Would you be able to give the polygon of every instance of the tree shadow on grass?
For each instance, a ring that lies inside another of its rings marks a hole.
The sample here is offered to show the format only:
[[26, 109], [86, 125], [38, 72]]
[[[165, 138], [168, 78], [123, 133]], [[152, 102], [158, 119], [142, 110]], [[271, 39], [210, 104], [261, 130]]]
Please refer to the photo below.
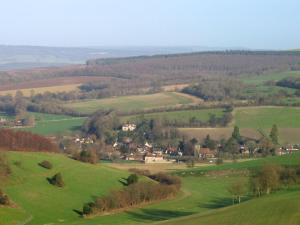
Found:
[[152, 221], [161, 221], [179, 217], [186, 216], [193, 214], [192, 212], [176, 211], [169, 210], [153, 209], [141, 209], [137, 212], [134, 212], [130, 211], [125, 213], [129, 214], [134, 220], [139, 221], [149, 220]]
[[[216, 209], [225, 207], [233, 205], [233, 201], [232, 198], [226, 197], [228, 198], [216, 198], [210, 201], [205, 203], [199, 204], [199, 207], [203, 208], [212, 209]], [[241, 203], [242, 203], [251, 199], [249, 196], [246, 196], [242, 198]], [[237, 200], [235, 200], [235, 204], [237, 204]]]
[[78, 217], [83, 217], [83, 212], [81, 210], [73, 209], [72, 211], [76, 213], [78, 215], [80, 216]]
[[124, 186], [128, 186], [128, 183], [127, 178], [122, 178], [118, 180], [120, 181], [119, 182]]
[[216, 198], [210, 201], [211, 202], [201, 203], [199, 205], [199, 207], [203, 208], [212, 209], [216, 209], [224, 207], [231, 205], [232, 205], [232, 198]]

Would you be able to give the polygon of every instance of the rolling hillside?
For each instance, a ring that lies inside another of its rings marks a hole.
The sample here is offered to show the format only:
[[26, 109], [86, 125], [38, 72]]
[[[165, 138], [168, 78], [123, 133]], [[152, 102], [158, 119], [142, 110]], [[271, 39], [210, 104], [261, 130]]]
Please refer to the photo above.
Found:
[[[12, 169], [12, 176], [8, 183], [4, 185], [4, 189], [18, 207], [12, 208], [0, 208], [0, 225], [7, 225], [20, 224], [26, 220], [28, 225], [47, 224], [69, 224], [79, 219], [79, 215], [75, 212], [82, 208], [83, 203], [90, 201], [93, 196], [105, 194], [112, 188], [120, 188], [121, 184], [118, 180], [123, 177], [126, 177], [129, 173], [109, 168], [99, 165], [84, 164], [74, 160], [70, 159], [63, 155], [55, 154], [29, 153], [23, 153], [9, 152], [8, 156]], [[48, 183], [47, 178], [53, 176], [56, 172], [61, 172], [66, 185], [61, 189], [53, 186]], [[53, 165], [53, 170], [46, 170], [37, 164], [44, 160], [49, 160]], [[2, 182], [0, 185], [3, 186]]]

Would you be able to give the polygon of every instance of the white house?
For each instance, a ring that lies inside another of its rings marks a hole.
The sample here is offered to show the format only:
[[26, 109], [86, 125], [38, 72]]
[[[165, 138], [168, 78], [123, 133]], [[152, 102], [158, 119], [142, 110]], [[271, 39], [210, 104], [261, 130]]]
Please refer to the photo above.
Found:
[[148, 154], [150, 155], [146, 155], [144, 158], [144, 163], [169, 163], [169, 161], [165, 160], [162, 155]]
[[136, 124], [124, 124], [122, 127], [122, 131], [134, 131], [136, 128]]

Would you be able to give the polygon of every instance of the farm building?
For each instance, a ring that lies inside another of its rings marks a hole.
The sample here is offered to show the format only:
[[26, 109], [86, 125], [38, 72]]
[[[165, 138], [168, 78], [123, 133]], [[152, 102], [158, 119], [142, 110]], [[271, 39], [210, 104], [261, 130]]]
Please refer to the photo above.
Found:
[[199, 158], [204, 159], [208, 159], [217, 157], [216, 156], [216, 155], [215, 151], [213, 151], [208, 148], [201, 148], [199, 151]]
[[168, 161], [164, 159], [162, 155], [150, 154], [146, 154], [148, 155], [145, 155], [144, 159], [144, 163], [168, 163]]
[[122, 127], [122, 131], [134, 131], [136, 128], [136, 124], [124, 124]]

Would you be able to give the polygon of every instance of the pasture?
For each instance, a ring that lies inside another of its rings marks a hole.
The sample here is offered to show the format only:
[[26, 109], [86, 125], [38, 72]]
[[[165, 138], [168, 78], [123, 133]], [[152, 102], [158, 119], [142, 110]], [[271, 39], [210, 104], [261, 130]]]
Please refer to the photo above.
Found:
[[266, 129], [267, 128], [271, 128], [273, 124], [277, 124], [278, 128], [300, 128], [300, 108], [284, 107], [247, 107], [243, 108], [239, 108], [235, 109], [234, 114], [234, 123], [242, 128], [253, 128], [257, 129], [262, 128]]
[[300, 194], [299, 188], [295, 190], [279, 192], [274, 194], [245, 202], [239, 205], [232, 206], [206, 213], [202, 213], [182, 218], [159, 223], [157, 224], [172, 225], [220, 225], [281, 225], [285, 224], [292, 225], [299, 225], [299, 214], [300, 208], [299, 204]]
[[125, 96], [91, 100], [77, 102], [73, 102], [66, 104], [66, 106], [75, 110], [79, 112], [86, 113], [92, 113], [98, 110], [103, 109], [113, 109], [122, 112], [128, 112], [145, 110], [147, 109], [162, 108], [170, 106], [174, 106], [178, 105], [194, 103], [194, 99], [190, 96], [184, 95], [179, 93], [171, 92], [164, 92], [160, 93], [145, 95], [141, 95]]
[[194, 137], [200, 140], [202, 140], [209, 134], [212, 138], [218, 140], [223, 139], [228, 139], [231, 135], [233, 130], [233, 126], [236, 125], [240, 128], [241, 135], [255, 139], [259, 139], [261, 135], [259, 131], [263, 131], [268, 134], [273, 124], [275, 124], [278, 126], [279, 134], [279, 140], [282, 145], [287, 142], [296, 144], [300, 142], [300, 108], [290, 107], [273, 107], [243, 107], [234, 109], [233, 114], [233, 120], [231, 124], [227, 127], [223, 128], [179, 128], [180, 133], [187, 137], [192, 138]]
[[36, 119], [36, 123], [34, 127], [27, 128], [23, 128], [26, 130], [35, 133], [43, 135], [52, 135], [65, 134], [73, 132], [80, 129], [81, 126], [86, 118], [84, 117], [74, 117], [62, 115], [49, 114], [39, 113], [29, 113], [33, 115], [34, 115], [35, 119]]
[[[246, 179], [241, 170], [258, 167], [266, 163], [277, 163], [283, 165], [298, 165], [300, 154], [290, 155], [282, 157], [273, 157], [236, 163], [229, 163], [218, 166], [199, 167], [176, 172], [182, 176], [182, 192], [175, 198], [140, 207], [84, 219], [75, 212], [81, 209], [82, 204], [90, 200], [94, 195], [103, 195], [112, 189], [121, 188], [120, 178], [128, 176], [127, 167], [122, 170], [111, 168], [109, 164], [95, 165], [85, 164], [69, 159], [63, 155], [40, 153], [26, 153], [8, 152], [8, 156], [12, 169], [12, 176], [7, 183], [0, 185], [18, 206], [13, 208], [0, 208], [1, 222], [5, 222], [5, 225], [15, 225], [26, 222], [30, 225], [40, 224], [67, 225], [97, 225], [101, 224], [110, 225], [166, 224], [199, 224], [199, 221], [208, 222], [202, 224], [218, 224], [225, 212], [232, 216], [224, 219], [224, 225], [239, 224], [230, 222], [239, 220], [238, 215], [243, 214], [243, 223], [248, 219], [254, 224], [259, 225], [266, 221], [264, 216], [269, 214], [274, 210], [283, 210], [283, 206], [289, 206], [289, 213], [280, 222], [293, 221], [297, 218], [295, 212], [299, 212], [296, 204], [299, 198], [299, 192], [284, 191], [262, 198], [244, 201], [248, 198], [243, 198], [241, 205], [231, 206], [231, 197], [226, 188], [235, 181]], [[45, 179], [57, 172], [61, 172], [66, 185], [62, 188], [53, 187]], [[37, 165], [41, 160], [49, 160], [54, 166], [52, 170], [46, 170]], [[263, 210], [255, 217], [251, 217], [251, 213], [256, 213], [254, 205], [258, 205], [257, 210]], [[204, 171], [211, 171], [204, 176], [198, 174]], [[169, 168], [177, 170], [182, 168], [170, 166]], [[263, 212], [264, 207], [272, 209]], [[279, 202], [288, 203], [280, 206]], [[278, 222], [273, 224], [282, 225]], [[20, 162], [19, 165], [13, 162]], [[229, 171], [224, 174], [224, 170]], [[269, 202], [268, 198], [273, 199]]]
[[[86, 164], [70, 159], [63, 155], [56, 154], [34, 153], [23, 153], [9, 152], [8, 156], [12, 169], [12, 176], [8, 183], [4, 188], [7, 193], [18, 206], [14, 208], [4, 210], [0, 207], [1, 222], [5, 221], [4, 225], [16, 224], [20, 224], [25, 218], [29, 220], [29, 224], [35, 225], [38, 224], [71, 224], [71, 222], [80, 220], [79, 216], [74, 210], [80, 210], [85, 202], [92, 200], [92, 196], [105, 194], [112, 188], [120, 188], [121, 186], [119, 179], [128, 175], [127, 171], [121, 171], [99, 165], [94, 165]], [[56, 172], [61, 172], [66, 185], [62, 188], [54, 187], [47, 182], [47, 177], [53, 176]], [[46, 170], [37, 164], [44, 160], [49, 160], [53, 165], [53, 170]], [[19, 161], [22, 165], [16, 166], [13, 162]], [[110, 174], [108, 178], [107, 174]]]
[[239, 78], [245, 83], [248, 84], [259, 85], [263, 85], [265, 82], [270, 81], [278, 81], [284, 78], [291, 77], [300, 77], [300, 71], [287, 71], [285, 72], [277, 72], [265, 74], [259, 75], [252, 75], [254, 74], [248, 75], [244, 75]]
[[152, 113], [140, 115], [134, 116], [136, 115], [130, 116], [126, 116], [122, 117], [122, 121], [127, 121], [134, 122], [138, 120], [142, 117], [148, 119], [155, 119], [166, 120], [174, 122], [177, 121], [183, 123], [189, 123], [190, 119], [194, 118], [195, 120], [199, 120], [205, 122], [207, 122], [212, 114], [216, 115], [216, 117], [221, 118], [224, 113], [224, 109], [217, 108], [215, 109], [211, 109], [191, 110], [186, 110], [176, 111], [166, 112]]

